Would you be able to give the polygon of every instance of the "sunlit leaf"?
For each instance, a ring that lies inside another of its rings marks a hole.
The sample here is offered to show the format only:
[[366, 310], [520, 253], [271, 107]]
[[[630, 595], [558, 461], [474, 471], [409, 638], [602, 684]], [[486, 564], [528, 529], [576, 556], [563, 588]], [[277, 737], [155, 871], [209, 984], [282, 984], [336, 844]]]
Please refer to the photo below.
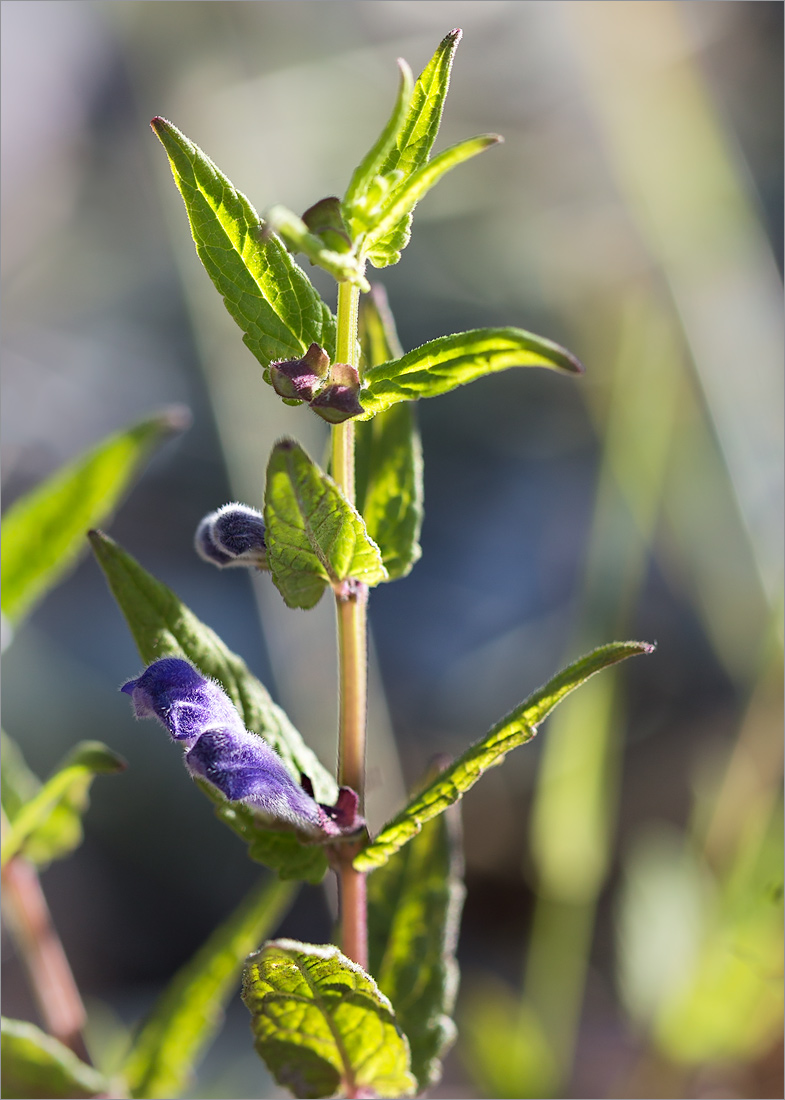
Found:
[[138, 1035], [122, 1069], [132, 1096], [143, 1098], [168, 1098], [180, 1096], [193, 1074], [195, 1064], [221, 1024], [224, 1007], [237, 988], [245, 959], [276, 927], [292, 900], [296, 887], [273, 879], [256, 887], [224, 923], [220, 925], [193, 957], [179, 970], [164, 991]]
[[540, 366], [579, 374], [584, 369], [577, 359], [557, 344], [517, 328], [504, 328], [473, 330], [435, 339], [392, 361], [370, 368], [364, 375], [360, 401], [366, 411], [364, 418], [375, 414], [400, 401], [437, 396], [489, 374], [515, 367]]
[[248, 960], [244, 976], [243, 999], [251, 1014], [255, 1047], [280, 1085], [290, 1088], [296, 1096], [306, 1098], [329, 1097], [341, 1089], [345, 1094], [402, 1097], [412, 1095], [416, 1085], [409, 1071], [409, 1048], [396, 1023], [392, 1007], [371, 977], [332, 946], [316, 946], [285, 939], [269, 942]]
[[100, 1073], [82, 1061], [69, 1049], [60, 1042], [26, 1021], [2, 1018], [1, 1024], [2, 1066], [2, 1097], [6, 1100], [58, 1100], [62, 1098], [87, 1098], [110, 1095], [110, 1084]]
[[489, 767], [499, 764], [510, 750], [531, 740], [542, 722], [562, 699], [594, 674], [628, 657], [652, 652], [654, 647], [644, 642], [615, 642], [598, 648], [570, 665], [535, 692], [491, 729], [483, 739], [472, 746], [411, 801], [354, 860], [356, 870], [369, 871], [384, 864], [390, 856], [415, 836], [426, 822], [441, 813], [465, 794]]
[[[40, 854], [43, 842], [48, 842], [49, 850], [43, 861], [47, 862], [75, 846], [81, 838], [81, 831], [78, 827], [79, 817], [86, 807], [89, 786], [97, 774], [113, 774], [126, 768], [126, 762], [100, 742], [85, 741], [75, 747], [61, 766], [30, 800], [20, 807], [2, 839], [2, 864], [23, 850], [26, 843], [36, 841]], [[58, 807], [65, 807], [66, 813], [61, 815], [59, 823], [62, 832], [53, 831], [53, 815]], [[77, 833], [74, 837], [74, 817], [76, 817]]]
[[166, 119], [156, 117], [151, 125], [167, 152], [174, 179], [183, 198], [199, 258], [242, 331], [245, 344], [266, 369], [271, 361], [299, 358], [313, 341], [323, 347], [332, 358], [335, 345], [335, 324], [331, 312], [281, 242], [273, 237], [262, 241], [260, 218], [246, 197], [238, 191], [203, 152]]
[[109, 437], [60, 469], [30, 493], [15, 502], [3, 515], [2, 534], [2, 614], [16, 625], [46, 592], [57, 583], [85, 549], [84, 538], [86, 531], [109, 518], [152, 449], [174, 433], [187, 428], [190, 417], [186, 409], [172, 408]]
[[309, 608], [317, 603], [328, 583], [336, 584], [350, 577], [369, 585], [377, 584], [387, 576], [378, 548], [368, 537], [362, 518], [345, 499], [333, 481], [317, 467], [301, 447], [292, 440], [281, 440], [273, 449], [268, 465], [264, 512], [268, 559], [274, 582], [290, 607]]
[[395, 1006], [398, 1023], [410, 1041], [412, 1071], [421, 1092], [441, 1078], [441, 1059], [455, 1040], [456, 1032], [452, 1017], [459, 977], [455, 956], [464, 891], [459, 812], [457, 806], [426, 824], [415, 838], [368, 879], [369, 967], [380, 987]]

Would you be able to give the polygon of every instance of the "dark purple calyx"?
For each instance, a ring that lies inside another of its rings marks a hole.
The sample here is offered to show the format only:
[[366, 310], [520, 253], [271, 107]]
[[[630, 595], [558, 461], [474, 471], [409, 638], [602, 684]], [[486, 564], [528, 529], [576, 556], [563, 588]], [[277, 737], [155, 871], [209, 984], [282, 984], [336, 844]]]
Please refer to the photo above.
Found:
[[359, 415], [364, 411], [359, 399], [361, 385], [357, 369], [349, 364], [336, 363], [332, 366], [326, 383], [316, 398], [310, 402], [310, 407], [321, 417], [329, 423], [336, 424]]
[[315, 397], [321, 387], [329, 369], [329, 356], [318, 344], [312, 343], [302, 358], [292, 360], [271, 362], [269, 369], [271, 382], [276, 392], [285, 399], [309, 402]]

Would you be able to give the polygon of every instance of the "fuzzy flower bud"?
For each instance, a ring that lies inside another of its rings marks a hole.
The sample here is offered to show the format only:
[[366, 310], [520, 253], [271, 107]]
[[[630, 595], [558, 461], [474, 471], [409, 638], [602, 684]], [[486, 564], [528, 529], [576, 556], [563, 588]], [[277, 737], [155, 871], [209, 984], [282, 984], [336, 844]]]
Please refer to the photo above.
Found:
[[221, 568], [229, 566], [254, 566], [261, 569], [267, 569], [266, 542], [265, 538], [266, 530], [262, 514], [250, 507], [239, 503], [230, 503], [204, 517], [197, 528], [194, 543], [198, 554], [205, 560]]
[[141, 676], [124, 684], [120, 690], [132, 697], [136, 718], [155, 717], [167, 730], [173, 739], [182, 742], [186, 750], [185, 764], [192, 776], [205, 779], [230, 801], [243, 802], [275, 827], [294, 830], [312, 840], [322, 842], [358, 831], [365, 823], [357, 813], [357, 795], [347, 788], [341, 788], [335, 807], [322, 806], [315, 801], [310, 783], [306, 778], [300, 787], [292, 778], [280, 758], [261, 737], [246, 730], [243, 721], [228, 697], [217, 683], [205, 677], [187, 661], [177, 658], [164, 658], [150, 665]]
[[310, 403], [310, 407], [321, 417], [329, 423], [336, 424], [363, 413], [363, 408], [359, 401], [360, 381], [357, 369], [349, 364], [336, 363], [332, 367], [326, 384], [319, 393]]
[[285, 399], [310, 402], [319, 390], [328, 372], [329, 364], [329, 356], [318, 344], [312, 343], [302, 358], [293, 360], [271, 362], [269, 369], [271, 382], [276, 392]]

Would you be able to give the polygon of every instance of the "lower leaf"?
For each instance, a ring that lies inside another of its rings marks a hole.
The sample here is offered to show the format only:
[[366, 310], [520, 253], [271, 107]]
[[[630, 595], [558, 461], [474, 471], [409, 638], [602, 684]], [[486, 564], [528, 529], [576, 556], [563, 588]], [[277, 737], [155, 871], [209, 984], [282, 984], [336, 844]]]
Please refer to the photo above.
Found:
[[2, 1097], [11, 1100], [27, 1100], [69, 1098], [89, 1098], [109, 1094], [110, 1086], [102, 1074], [82, 1061], [67, 1047], [32, 1024], [25, 1021], [3, 1018], [1, 1022], [2, 1034]]

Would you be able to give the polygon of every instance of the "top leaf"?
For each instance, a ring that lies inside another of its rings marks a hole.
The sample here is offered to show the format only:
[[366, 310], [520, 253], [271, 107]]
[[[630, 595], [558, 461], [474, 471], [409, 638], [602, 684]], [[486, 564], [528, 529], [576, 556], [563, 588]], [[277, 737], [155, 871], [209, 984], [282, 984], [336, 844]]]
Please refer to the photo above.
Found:
[[157, 117], [150, 124], [166, 150], [176, 184], [184, 200], [199, 258], [222, 296], [229, 311], [244, 332], [244, 343], [266, 369], [271, 361], [300, 358], [311, 343], [320, 344], [333, 358], [335, 343], [335, 323], [331, 313], [306, 276], [277, 238], [260, 239], [261, 220], [249, 201], [196, 145], [164, 118]]
[[182, 408], [174, 407], [111, 436], [63, 467], [31, 492], [14, 503], [3, 516], [2, 547], [2, 613], [14, 624], [19, 623], [41, 597], [58, 582], [85, 548], [84, 537], [87, 530], [106, 520], [113, 512], [140, 466], [153, 448], [174, 433], [188, 426], [190, 414]]

